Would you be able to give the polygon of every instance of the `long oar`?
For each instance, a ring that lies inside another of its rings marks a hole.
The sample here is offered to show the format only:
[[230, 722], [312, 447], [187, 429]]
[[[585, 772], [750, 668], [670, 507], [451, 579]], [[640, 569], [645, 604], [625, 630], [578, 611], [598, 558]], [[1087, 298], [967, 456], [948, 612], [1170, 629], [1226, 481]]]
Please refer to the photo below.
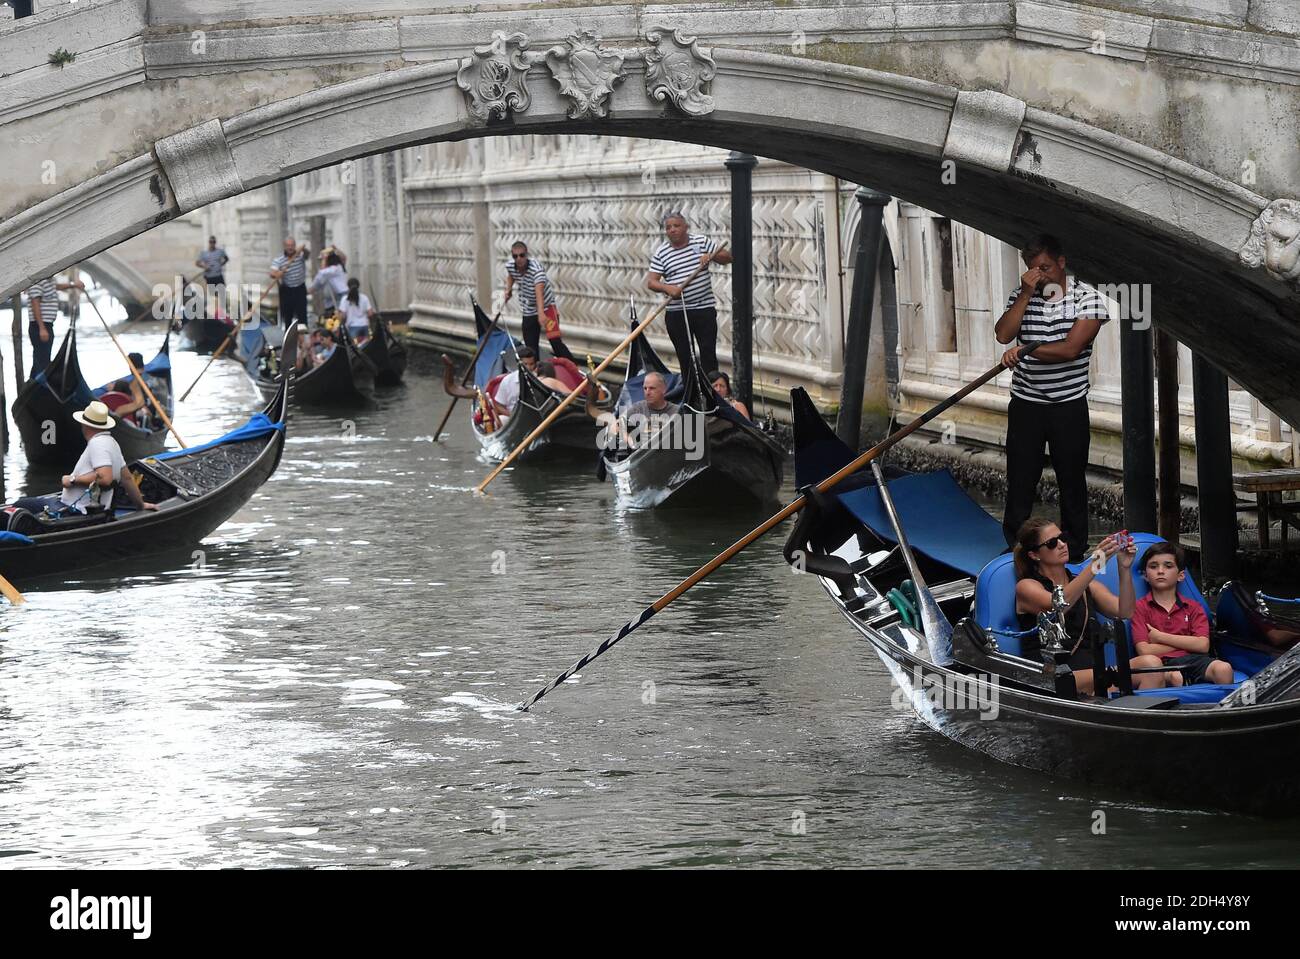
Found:
[[[516, 459], [576, 398], [588, 386], [585, 380], [563, 399], [557, 406], [484, 480], [475, 491], [482, 493], [491, 481]], [[642, 331], [671, 304], [672, 299], [665, 299], [647, 318], [631, 331], [628, 335], [601, 363], [592, 374], [593, 379], [608, 367], [610, 363], [625, 351]], [[710, 259], [700, 263], [680, 287], [683, 292], [712, 262], [712, 253]], [[715, 252], [725, 249], [726, 243], [719, 245]]]
[[[516, 707], [526, 711], [547, 694], [615, 645], [758, 539], [805, 506], [807, 498], [800, 496], [781, 510], [692, 574], [641, 612], [639, 616], [627, 622], [620, 630], [562, 673], [552, 682], [539, 690], [527, 701]], [[970, 384], [921, 415], [906, 426], [892, 434], [816, 485], [817, 492], [824, 492], [872, 461], [910, 434], [1004, 371], [1003, 364], [998, 364]], [[1022, 351], [1021, 357], [1029, 355], [1038, 345], [1033, 343]]]
[[180, 398], [183, 403], [211, 365], [224, 351], [244, 325], [260, 307], [270, 293], [272, 288], [269, 284], [257, 302], [240, 321], [234, 325], [229, 335], [212, 355], [203, 369], [190, 386]]
[[[477, 348], [470, 361], [461, 383], [461, 387], [467, 387], [473, 375], [475, 365], [491, 334], [495, 329], [501, 317], [501, 310], [493, 318], [489, 327], [480, 340]], [[453, 396], [451, 401], [434, 435], [434, 441], [438, 439], [450, 418], [460, 396]]]
[[142, 374], [135, 366], [100, 312], [93, 298], [87, 296], [103, 326], [126, 363], [132, 375], [139, 384], [157, 413], [178, 443], [184, 449], [187, 445], [177, 432], [170, 418], [144, 379]]
[[26, 601], [22, 594], [4, 577], [0, 575], [0, 592], [13, 605], [24, 605]]

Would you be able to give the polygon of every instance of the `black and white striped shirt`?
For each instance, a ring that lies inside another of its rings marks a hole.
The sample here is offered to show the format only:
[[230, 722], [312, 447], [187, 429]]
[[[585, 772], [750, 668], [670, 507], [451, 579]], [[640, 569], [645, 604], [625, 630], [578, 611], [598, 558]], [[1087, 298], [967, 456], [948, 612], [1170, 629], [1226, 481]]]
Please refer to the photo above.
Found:
[[[1067, 278], [1066, 293], [1056, 302], [1045, 300], [1037, 290], [1026, 307], [1017, 339], [1019, 346], [1034, 342], [1055, 342], [1065, 340], [1077, 319], [1096, 319], [1104, 323], [1110, 320], [1106, 303], [1096, 289], [1071, 277]], [[1063, 403], [1086, 396], [1089, 389], [1089, 362], [1093, 351], [1090, 343], [1075, 359], [1067, 362], [1043, 362], [1033, 356], [1027, 357], [1014, 367], [1011, 395], [1037, 403]], [[1010, 308], [1021, 293], [1019, 287], [1009, 295], [1006, 308]]]
[[527, 316], [538, 315], [535, 288], [536, 283], [540, 281], [544, 284], [543, 293], [544, 297], [543, 308], [557, 305], [556, 295], [543, 264], [537, 258], [530, 257], [522, 274], [512, 259], [506, 261], [507, 274], [512, 277], [519, 289], [519, 298], [521, 313]]
[[[650, 264], [650, 271], [659, 274], [665, 283], [676, 286], [681, 284], [698, 268], [702, 255], [713, 252], [716, 248], [712, 240], [701, 235], [688, 234], [687, 242], [680, 248], [675, 248], [665, 239], [654, 252]], [[706, 269], [683, 291], [683, 297], [675, 299], [668, 306], [668, 312], [681, 312], [683, 298], [687, 309], [714, 307], [716, 303], [712, 289], [709, 273]]]
[[36, 319], [35, 312], [31, 307], [31, 299], [40, 297], [41, 305], [41, 318], [48, 325], [52, 325], [58, 316], [59, 306], [59, 298], [57, 285], [54, 278], [47, 278], [33, 284], [27, 291], [29, 302], [29, 321], [34, 323]]
[[214, 250], [205, 248], [199, 252], [198, 260], [202, 265], [206, 278], [214, 278], [223, 275], [224, 265], [228, 258], [225, 249], [219, 247]]
[[296, 255], [291, 263], [283, 253], [276, 257], [271, 264], [272, 269], [285, 271], [279, 282], [283, 285], [290, 287], [306, 286], [306, 257], [300, 253]]

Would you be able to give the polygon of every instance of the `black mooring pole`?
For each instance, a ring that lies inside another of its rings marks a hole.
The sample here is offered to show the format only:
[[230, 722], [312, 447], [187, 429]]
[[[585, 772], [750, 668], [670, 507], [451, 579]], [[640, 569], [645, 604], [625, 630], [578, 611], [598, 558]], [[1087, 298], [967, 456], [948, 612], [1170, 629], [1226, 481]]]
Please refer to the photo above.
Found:
[[1178, 346], [1173, 336], [1166, 332], [1156, 332], [1159, 426], [1158, 493], [1159, 533], [1164, 540], [1177, 544], [1180, 538], [1181, 508], [1180, 443], [1178, 389]]
[[1132, 320], [1124, 320], [1121, 326], [1122, 458], [1125, 526], [1130, 531], [1152, 532], [1157, 531], [1156, 478], [1154, 350], [1152, 329], [1149, 320], [1141, 330]]
[[752, 154], [733, 151], [724, 162], [731, 174], [731, 248], [732, 258], [732, 388], [734, 396], [753, 411], [753, 301], [752, 172], [758, 161]]
[[844, 348], [843, 377], [836, 431], [840, 439], [855, 451], [859, 448], [862, 412], [876, 281], [883, 241], [883, 209], [890, 202], [891, 196], [867, 187], [860, 187], [854, 195], [861, 208], [861, 218], [854, 258], [854, 274]]
[[1198, 500], [1200, 520], [1201, 570], [1203, 579], [1226, 579], [1235, 575], [1238, 544], [1236, 505], [1232, 476], [1231, 427], [1229, 415], [1227, 376], [1198, 354], [1194, 354], [1193, 363]]

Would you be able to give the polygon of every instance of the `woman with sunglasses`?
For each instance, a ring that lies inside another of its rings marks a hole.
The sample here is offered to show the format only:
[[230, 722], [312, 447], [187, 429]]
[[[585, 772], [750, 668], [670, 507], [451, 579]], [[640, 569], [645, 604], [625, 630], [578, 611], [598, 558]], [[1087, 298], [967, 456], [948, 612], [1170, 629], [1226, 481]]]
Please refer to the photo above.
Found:
[[[1037, 627], [1039, 614], [1052, 611], [1052, 589], [1061, 586], [1068, 606], [1065, 616], [1065, 627], [1071, 652], [1068, 663], [1074, 674], [1078, 693], [1086, 695], [1094, 693], [1094, 667], [1091, 630], [1101, 628], [1094, 615], [1098, 613], [1112, 619], [1129, 619], [1135, 608], [1135, 591], [1131, 569], [1136, 553], [1134, 544], [1121, 549], [1114, 536], [1107, 536], [1097, 547], [1107, 560], [1112, 556], [1118, 555], [1120, 593], [1118, 597], [1096, 578], [1095, 564], [1089, 562], [1076, 577], [1066, 567], [1069, 557], [1069, 547], [1058, 526], [1046, 519], [1032, 518], [1020, 526], [1014, 550], [1014, 562], [1017, 575], [1016, 609], [1021, 631]], [[1137, 689], [1160, 688], [1166, 684], [1166, 673], [1134, 673], [1133, 684]], [[1143, 655], [1129, 659], [1132, 668], [1161, 666], [1160, 657]], [[1037, 635], [1026, 638], [1022, 653], [1032, 659], [1036, 656], [1039, 645]]]

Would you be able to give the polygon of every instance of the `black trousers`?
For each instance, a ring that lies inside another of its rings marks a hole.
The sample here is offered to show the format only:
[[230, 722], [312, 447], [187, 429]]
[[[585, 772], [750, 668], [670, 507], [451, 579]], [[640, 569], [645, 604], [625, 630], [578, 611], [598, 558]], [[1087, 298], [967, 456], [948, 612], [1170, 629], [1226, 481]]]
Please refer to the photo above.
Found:
[[689, 309], [685, 312], [678, 310], [670, 310], [665, 313], [666, 328], [677, 355], [679, 372], [684, 375], [690, 366], [692, 333], [696, 346], [697, 354], [706, 375], [718, 370], [716, 350], [717, 332], [717, 310], [713, 307]]
[[28, 328], [29, 341], [32, 347], [32, 365], [30, 377], [34, 377], [45, 370], [51, 362], [54, 335], [54, 327], [52, 322], [47, 322], [46, 327], [49, 337], [44, 343], [40, 340], [38, 324], [29, 321]]
[[307, 324], [307, 285], [292, 287], [279, 284], [279, 316], [282, 323], [286, 328], [295, 319]]
[[[525, 343], [540, 360], [540, 346], [541, 324], [537, 314], [524, 314], [522, 318], [522, 332]], [[567, 359], [579, 366], [578, 361], [563, 342], [561, 337], [548, 339], [548, 344], [553, 355]]]
[[1086, 551], [1088, 535], [1088, 499], [1086, 472], [1090, 442], [1090, 423], [1086, 397], [1062, 403], [1035, 403], [1013, 396], [1009, 403], [1006, 447], [1008, 492], [1003, 524], [1004, 535], [1009, 545], [1014, 545], [1020, 526], [1031, 517], [1044, 464], [1044, 447], [1048, 450], [1060, 492], [1061, 521], [1059, 525], [1069, 546], [1072, 561], [1081, 558]]

